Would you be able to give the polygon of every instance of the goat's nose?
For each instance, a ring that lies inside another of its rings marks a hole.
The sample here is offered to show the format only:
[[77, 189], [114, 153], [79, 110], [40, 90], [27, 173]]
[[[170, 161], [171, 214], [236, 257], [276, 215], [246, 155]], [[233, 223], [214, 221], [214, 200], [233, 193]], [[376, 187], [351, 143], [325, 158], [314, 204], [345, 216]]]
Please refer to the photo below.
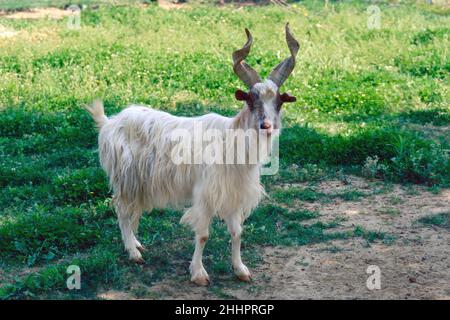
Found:
[[272, 126], [272, 124], [270, 120], [265, 119], [260, 125], [260, 128], [263, 129], [270, 129]]

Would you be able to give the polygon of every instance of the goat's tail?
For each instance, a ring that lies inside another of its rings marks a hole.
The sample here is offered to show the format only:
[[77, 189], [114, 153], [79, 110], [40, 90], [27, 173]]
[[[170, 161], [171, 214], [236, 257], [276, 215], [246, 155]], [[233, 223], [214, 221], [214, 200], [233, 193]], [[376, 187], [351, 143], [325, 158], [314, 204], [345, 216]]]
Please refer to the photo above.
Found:
[[103, 103], [101, 100], [94, 100], [92, 104], [90, 105], [85, 105], [84, 108], [89, 112], [96, 123], [97, 127], [100, 129], [108, 120], [104, 112], [104, 108]]

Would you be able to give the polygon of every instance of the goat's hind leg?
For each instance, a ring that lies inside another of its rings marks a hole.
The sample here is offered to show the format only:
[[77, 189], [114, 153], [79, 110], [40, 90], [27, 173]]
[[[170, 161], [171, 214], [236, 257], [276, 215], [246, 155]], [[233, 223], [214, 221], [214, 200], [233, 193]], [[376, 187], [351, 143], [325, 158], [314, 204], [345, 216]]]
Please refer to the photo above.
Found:
[[133, 232], [132, 220], [134, 211], [131, 205], [128, 204], [120, 199], [115, 200], [115, 206], [118, 218], [120, 228], [125, 248], [127, 251], [131, 260], [137, 263], [141, 264], [145, 263], [143, 258], [137, 247], [137, 241]]
[[137, 239], [138, 231], [140, 219], [143, 213], [143, 209], [141, 208], [135, 208], [133, 211], [131, 218], [131, 226], [133, 233], [134, 237], [134, 241], [138, 250], [141, 252], [145, 252], [145, 248]]

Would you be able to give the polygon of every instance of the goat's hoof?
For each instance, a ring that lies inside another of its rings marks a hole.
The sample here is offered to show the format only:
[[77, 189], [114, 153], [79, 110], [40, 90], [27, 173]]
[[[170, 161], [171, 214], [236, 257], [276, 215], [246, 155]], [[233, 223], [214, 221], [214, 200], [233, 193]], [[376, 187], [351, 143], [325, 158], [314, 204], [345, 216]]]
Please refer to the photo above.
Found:
[[246, 275], [239, 275], [237, 276], [239, 280], [246, 282], [251, 282], [252, 280], [252, 275], [250, 274]]
[[210, 283], [209, 277], [208, 276], [204, 277], [200, 276], [201, 277], [192, 278], [191, 281], [197, 285], [200, 286], [208, 286]]
[[252, 280], [252, 276], [250, 272], [246, 266], [244, 265], [242, 265], [238, 267], [233, 267], [235, 273], [239, 280], [246, 282], [250, 282]]
[[202, 268], [196, 271], [198, 272], [192, 273], [192, 269], [191, 267], [192, 278], [191, 276], [191, 281], [197, 285], [200, 286], [205, 286], [209, 285], [210, 282], [209, 277], [205, 269], [203, 268]]

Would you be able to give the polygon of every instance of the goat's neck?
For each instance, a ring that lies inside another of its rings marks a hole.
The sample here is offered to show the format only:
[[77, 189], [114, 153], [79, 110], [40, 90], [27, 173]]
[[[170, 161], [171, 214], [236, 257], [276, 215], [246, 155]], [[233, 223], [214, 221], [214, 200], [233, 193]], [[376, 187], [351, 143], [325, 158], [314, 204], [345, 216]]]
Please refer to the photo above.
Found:
[[250, 120], [251, 112], [248, 108], [249, 107], [246, 107], [240, 111], [237, 115], [232, 118], [231, 129], [240, 129], [245, 130], [250, 129], [249, 124]]
[[[236, 116], [231, 119], [231, 123], [230, 128], [232, 130], [243, 130], [244, 132], [247, 130], [255, 130], [255, 128], [251, 127], [250, 122], [251, 124], [251, 112], [247, 106], [241, 110]], [[270, 155], [272, 144], [272, 135], [267, 142], [267, 140], [263, 141], [260, 136], [258, 130], [257, 132], [256, 139], [247, 139], [245, 151], [246, 153], [246, 159], [249, 159], [250, 153], [256, 150], [260, 150], [258, 153], [261, 154], [260, 144], [262, 143], [266, 143], [268, 144], [267, 148]], [[262, 158], [260, 160], [258, 156], [258, 162], [261, 163]], [[248, 166], [252, 167], [255, 165], [250, 165]], [[234, 141], [229, 141], [234, 144]]]

